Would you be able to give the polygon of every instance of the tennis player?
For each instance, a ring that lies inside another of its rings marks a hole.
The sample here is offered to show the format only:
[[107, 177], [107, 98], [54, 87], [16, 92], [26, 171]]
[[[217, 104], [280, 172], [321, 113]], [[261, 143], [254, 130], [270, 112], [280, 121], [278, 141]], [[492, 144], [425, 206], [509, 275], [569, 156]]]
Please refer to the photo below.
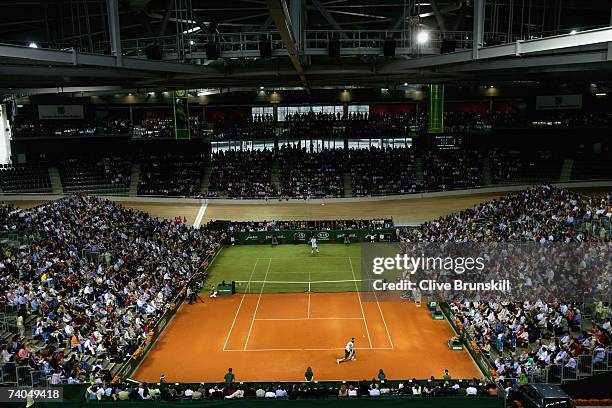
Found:
[[316, 250], [316, 253], [319, 253], [317, 242], [317, 239], [313, 236], [310, 241], [311, 245], [311, 254], [314, 254]]
[[350, 361], [354, 361], [356, 360], [355, 355], [355, 351], [354, 346], [355, 342], [355, 338], [351, 338], [351, 339], [347, 344], [345, 348], [345, 354], [344, 358], [337, 359], [337, 363], [338, 365], [342, 363]]

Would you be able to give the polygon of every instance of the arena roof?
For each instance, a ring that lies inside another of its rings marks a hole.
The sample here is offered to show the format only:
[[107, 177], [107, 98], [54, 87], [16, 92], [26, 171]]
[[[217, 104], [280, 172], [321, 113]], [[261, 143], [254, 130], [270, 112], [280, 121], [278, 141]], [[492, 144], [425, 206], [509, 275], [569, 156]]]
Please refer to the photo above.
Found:
[[327, 86], [387, 87], [405, 83], [455, 82], [474, 83], [495, 80], [607, 79], [612, 67], [612, 45], [611, 11], [609, 2], [566, 0], [391, 0], [382, 2], [370, 0], [154, 0], [12, 1], [0, 2], [0, 92], [6, 95], [28, 93], [41, 88], [94, 90], [98, 87], [141, 88], [203, 88], [276, 86], [312, 88]]

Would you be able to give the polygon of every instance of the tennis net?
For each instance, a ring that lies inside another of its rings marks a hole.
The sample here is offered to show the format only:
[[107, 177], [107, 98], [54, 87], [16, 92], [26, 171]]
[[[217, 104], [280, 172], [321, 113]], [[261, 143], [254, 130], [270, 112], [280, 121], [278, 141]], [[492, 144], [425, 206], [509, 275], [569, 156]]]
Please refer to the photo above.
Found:
[[366, 280], [359, 280], [354, 279], [350, 280], [336, 280], [314, 281], [236, 281], [236, 292], [245, 294], [276, 293], [293, 293], [316, 292], [341, 292], [360, 291], [365, 286]]

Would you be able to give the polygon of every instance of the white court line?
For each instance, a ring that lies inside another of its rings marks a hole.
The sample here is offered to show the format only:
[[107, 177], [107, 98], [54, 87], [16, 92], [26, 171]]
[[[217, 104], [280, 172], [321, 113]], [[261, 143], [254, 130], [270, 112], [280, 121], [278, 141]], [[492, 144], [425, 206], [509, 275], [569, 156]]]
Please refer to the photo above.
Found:
[[269, 262], [261, 289], [256, 306], [253, 316], [252, 320], [244, 347], [243, 351], [246, 351], [248, 343], [252, 330], [255, 320], [256, 315], [260, 302], [265, 287], [265, 283], [270, 267], [271, 263], [271, 259]]
[[[380, 315], [381, 315], [382, 319], [391, 347], [392, 350], [394, 347], [384, 316], [377, 296], [376, 291], [373, 291], [379, 311]], [[349, 262], [351, 262], [351, 266], [352, 268], [352, 263], [350, 259], [352, 257], [349, 257]]]
[[310, 317], [306, 318], [260, 318], [254, 319], [257, 321], [293, 321], [316, 320], [364, 320], [364, 317]]
[[340, 256], [326, 256], [322, 255], [318, 257], [307, 256], [299, 257], [260, 257], [256, 259], [262, 260], [266, 260], [271, 259], [273, 260], [278, 259], [309, 259], [313, 260], [317, 259], [321, 260], [330, 259], [341, 259], [354, 258], [358, 258], [360, 257]]
[[[243, 294], [238, 308], [229, 331], [225, 342], [223, 347], [223, 351], [226, 351], [226, 346], [230, 337], [239, 313], [245, 297], [245, 294]], [[258, 259], [256, 259], [254, 266], [250, 275], [249, 280], [250, 281], [256, 268], [258, 261]]]
[[[291, 348], [279, 349], [273, 348], [275, 349], [260, 349], [238, 350], [222, 350], [225, 352], [265, 352], [286, 351], [333, 351], [344, 350], [344, 348]], [[355, 350], [362, 350], [366, 351], [375, 350], [391, 350], [393, 349], [388, 347], [382, 348], [363, 348], [355, 347]]]
[[384, 316], [377, 296], [376, 291], [373, 291], [380, 314], [382, 318], [383, 323], [388, 337], [391, 347], [391, 348], [395, 348], [394, 347]]
[[199, 228], [202, 220], [207, 208], [208, 203], [207, 199], [201, 206], [195, 219], [193, 225], [194, 228]]
[[[310, 319], [310, 314], [311, 296], [310, 284], [309, 282], [308, 299], [308, 305], [307, 318]], [[311, 281], [311, 274], [309, 270], [309, 277], [308, 279], [310, 283]]]
[[[271, 271], [268, 273], [273, 274], [309, 274], [313, 273], [312, 271], [308, 272], [294, 271]], [[349, 272], [348, 270], [346, 271], [338, 270], [334, 270], [332, 271], [314, 271], [314, 273], [319, 273], [323, 274], [327, 273], [328, 274]]]
[[370, 334], [368, 328], [367, 321], [365, 317], [365, 316], [358, 286], [356, 281], [356, 277], [354, 271], [353, 265], [350, 257], [348, 257], [351, 269], [352, 274], [355, 281], [355, 286], [360, 306], [367, 335], [370, 346], [370, 349], [372, 349], [372, 344]]

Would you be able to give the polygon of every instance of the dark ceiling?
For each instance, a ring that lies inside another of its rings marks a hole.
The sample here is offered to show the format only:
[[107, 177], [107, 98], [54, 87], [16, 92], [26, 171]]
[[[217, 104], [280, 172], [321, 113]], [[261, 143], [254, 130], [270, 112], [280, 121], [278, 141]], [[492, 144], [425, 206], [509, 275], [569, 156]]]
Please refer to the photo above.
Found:
[[[288, 56], [265, 59], [251, 58], [228, 58], [211, 61], [196, 61], [177, 56], [176, 63], [201, 64], [198, 71], [183, 72], [98, 66], [75, 63], [52, 63], [40, 60], [4, 56], [0, 61], [0, 92], [6, 94], [36, 88], [115, 86], [126, 88], [192, 88], [272, 86], [296, 86], [305, 85]], [[562, 58], [564, 54], [559, 51], [544, 63], [505, 65], [504, 60], [488, 65], [477, 61], [469, 63], [473, 69], [458, 69], [456, 64], [424, 67], [401, 65], [410, 58], [402, 56], [390, 59], [381, 55], [350, 56], [339, 58], [299, 55], [309, 86], [392, 86], [403, 83], [509, 81], [513, 80], [566, 81], [608, 80], [611, 72], [610, 61], [603, 46], [578, 50], [570, 67]], [[277, 32], [276, 21], [271, 17], [269, 0], [119, 0], [120, 32], [122, 43], [146, 46], [163, 38], [178, 37], [187, 30], [201, 27], [192, 35], [222, 35], [228, 33]], [[404, 30], [413, 25], [448, 33], [473, 31], [474, 0], [285, 0], [291, 14], [300, 9], [302, 30], [342, 31], [347, 30], [369, 31]], [[0, 43], [26, 46], [33, 41], [40, 48], [111, 54], [106, 0], [2, 0], [0, 4]], [[484, 16], [485, 46], [489, 36], [499, 34], [511, 39], [543, 37], [610, 25], [611, 3], [603, 0], [486, 0]]]

